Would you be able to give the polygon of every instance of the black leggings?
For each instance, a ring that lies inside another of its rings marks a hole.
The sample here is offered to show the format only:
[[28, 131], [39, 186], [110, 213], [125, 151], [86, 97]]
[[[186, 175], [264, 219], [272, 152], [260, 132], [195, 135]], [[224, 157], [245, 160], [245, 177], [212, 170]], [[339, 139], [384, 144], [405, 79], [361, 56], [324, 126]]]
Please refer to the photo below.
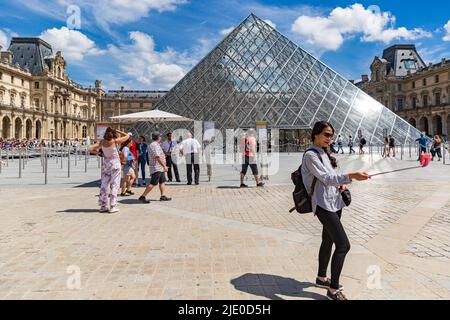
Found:
[[319, 262], [318, 277], [326, 277], [327, 269], [331, 255], [333, 242], [335, 245], [335, 251], [334, 251], [331, 263], [331, 283], [330, 287], [333, 289], [339, 289], [339, 279], [343, 266], [346, 254], [350, 251], [350, 243], [340, 220], [342, 212], [342, 210], [335, 212], [331, 212], [324, 209], [319, 206], [317, 206], [315, 213], [323, 226], [322, 237], [322, 241], [319, 253]]

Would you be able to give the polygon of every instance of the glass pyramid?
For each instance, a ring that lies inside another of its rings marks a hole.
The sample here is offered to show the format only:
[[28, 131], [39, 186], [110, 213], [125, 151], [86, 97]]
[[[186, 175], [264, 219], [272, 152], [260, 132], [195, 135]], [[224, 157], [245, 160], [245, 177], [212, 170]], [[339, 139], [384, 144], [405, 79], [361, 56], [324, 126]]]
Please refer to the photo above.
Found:
[[[420, 135], [419, 131], [320, 61], [305, 51], [255, 15], [251, 14], [227, 36], [158, 102], [155, 108], [202, 121], [213, 121], [218, 130], [254, 127], [256, 121], [268, 121], [269, 128], [290, 129], [310, 129], [316, 121], [326, 120], [332, 122], [337, 134], [341, 134], [344, 138], [357, 137], [359, 132], [373, 144], [382, 144], [384, 134], [392, 134], [398, 143], [404, 144], [413, 141]], [[135, 128], [139, 131], [146, 128]]]

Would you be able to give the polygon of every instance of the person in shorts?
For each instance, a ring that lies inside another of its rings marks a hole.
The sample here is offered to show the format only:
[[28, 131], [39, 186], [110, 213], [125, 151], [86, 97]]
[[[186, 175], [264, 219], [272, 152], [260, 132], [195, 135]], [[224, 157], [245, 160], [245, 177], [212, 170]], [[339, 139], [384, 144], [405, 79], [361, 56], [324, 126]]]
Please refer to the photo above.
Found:
[[129, 139], [122, 144], [121, 150], [122, 156], [125, 160], [122, 166], [122, 181], [121, 196], [126, 196], [135, 195], [132, 191], [132, 187], [136, 177], [134, 165], [134, 159], [135, 161], [134, 155], [130, 150], [131, 143], [131, 139]]
[[263, 187], [264, 183], [260, 181], [258, 174], [257, 159], [256, 155], [257, 151], [257, 146], [254, 129], [249, 129], [248, 134], [244, 133], [241, 143], [241, 149], [244, 156], [243, 160], [242, 169], [240, 175], [240, 187], [243, 188], [249, 187], [244, 183], [244, 179], [247, 172], [249, 165], [255, 179], [257, 187]]
[[165, 183], [166, 181], [165, 174], [168, 170], [165, 160], [165, 154], [160, 144], [161, 138], [160, 132], [156, 131], [152, 133], [152, 143], [148, 147], [148, 153], [150, 173], [151, 175], [150, 184], [146, 188], [143, 194], [139, 197], [139, 201], [146, 203], [150, 203], [150, 200], [147, 200], [146, 197], [152, 190], [155, 186], [159, 185], [160, 193], [160, 201], [170, 201], [172, 198], [165, 196]]

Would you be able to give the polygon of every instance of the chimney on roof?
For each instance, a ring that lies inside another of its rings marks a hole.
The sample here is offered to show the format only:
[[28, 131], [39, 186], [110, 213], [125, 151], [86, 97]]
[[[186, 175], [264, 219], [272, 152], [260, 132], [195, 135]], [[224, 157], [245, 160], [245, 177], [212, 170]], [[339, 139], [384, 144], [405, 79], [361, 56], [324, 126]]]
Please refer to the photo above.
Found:
[[369, 76], [366, 74], [362, 75], [361, 76], [362, 82], [368, 82], [369, 80]]
[[446, 58], [442, 58], [441, 60], [441, 64], [444, 65], [446, 64]]
[[430, 67], [428, 68], [432, 68], [433, 67], [433, 63], [431, 61], [428, 66]]
[[124, 91], [124, 86], [121, 86], [121, 91]]

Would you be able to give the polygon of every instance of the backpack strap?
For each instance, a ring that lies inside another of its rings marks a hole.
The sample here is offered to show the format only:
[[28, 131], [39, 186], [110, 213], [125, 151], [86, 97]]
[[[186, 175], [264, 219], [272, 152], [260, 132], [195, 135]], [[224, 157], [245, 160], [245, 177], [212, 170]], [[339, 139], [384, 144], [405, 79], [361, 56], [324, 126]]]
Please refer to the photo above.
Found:
[[[313, 181], [311, 187], [311, 194], [310, 192], [309, 196], [311, 199], [314, 194], [315, 188], [317, 181], [317, 179], [314, 175]], [[318, 157], [322, 164], [323, 164], [323, 161], [319, 152], [319, 151], [313, 148], [308, 148], [310, 149], [306, 150], [303, 156], [303, 157], [305, 156], [307, 152], [312, 151], [317, 154]]]

